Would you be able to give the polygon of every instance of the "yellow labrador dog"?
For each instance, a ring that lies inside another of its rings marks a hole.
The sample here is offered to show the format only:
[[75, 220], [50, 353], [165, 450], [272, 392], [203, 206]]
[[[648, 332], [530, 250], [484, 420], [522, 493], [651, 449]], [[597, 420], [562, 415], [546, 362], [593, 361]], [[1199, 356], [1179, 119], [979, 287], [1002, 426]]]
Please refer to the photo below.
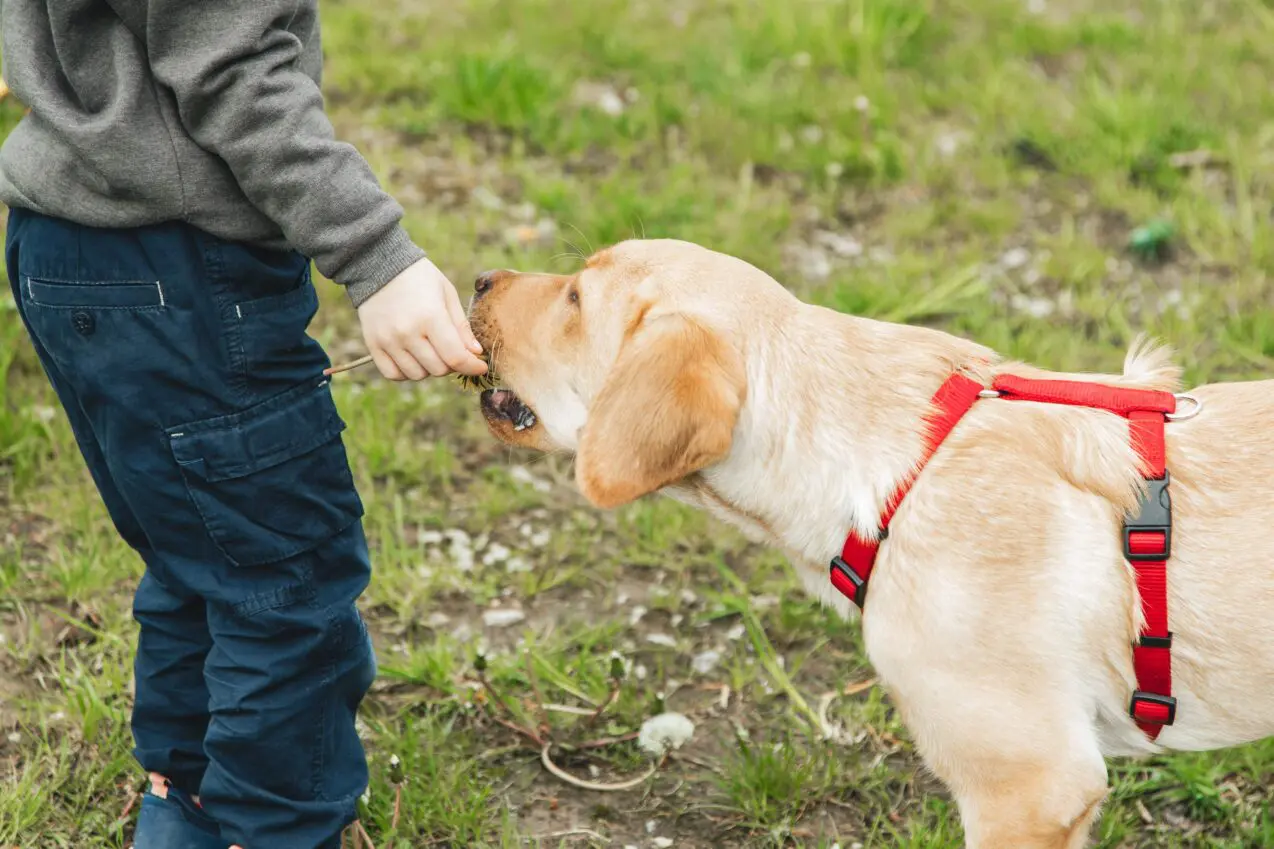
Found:
[[634, 240], [597, 253], [576, 275], [492, 272], [480, 276], [470, 311], [474, 331], [491, 356], [501, 387], [482, 394], [482, 410], [492, 434], [510, 445], [574, 454], [578, 488], [596, 506], [609, 509], [658, 490], [700, 508], [787, 552], [809, 591], [846, 613], [854, 608], [829, 582], [828, 560], [841, 553], [848, 532], [872, 539], [898, 486], [916, 475], [880, 543], [862, 615], [868, 656], [892, 694], [924, 758], [957, 799], [970, 848], [1081, 848], [1108, 789], [1104, 757], [1214, 748], [1274, 735], [1274, 537], [1265, 526], [1274, 503], [1274, 381], [1210, 385], [1193, 391], [1190, 410], [1163, 423], [1173, 519], [1166, 589], [1175, 720], [1150, 735], [1130, 716], [1130, 696], [1139, 686], [1132, 653], [1144, 622], [1121, 524], [1144, 500], [1145, 482], [1127, 419], [1103, 409], [987, 397], [974, 401], [925, 464], [935, 393], [957, 373], [987, 388], [1004, 376], [1106, 384], [1172, 400], [1180, 375], [1164, 350], [1135, 346], [1121, 375], [1061, 375], [1002, 360], [993, 351], [943, 332], [858, 318], [803, 303], [766, 274], [739, 259], [673, 240]]

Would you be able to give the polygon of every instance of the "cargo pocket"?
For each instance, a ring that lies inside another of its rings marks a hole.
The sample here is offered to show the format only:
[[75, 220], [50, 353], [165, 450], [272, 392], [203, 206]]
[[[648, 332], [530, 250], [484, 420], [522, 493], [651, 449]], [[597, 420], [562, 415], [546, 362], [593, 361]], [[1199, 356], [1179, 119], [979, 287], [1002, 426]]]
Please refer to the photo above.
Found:
[[242, 412], [171, 428], [168, 432], [172, 452], [182, 472], [189, 495], [201, 515], [209, 536], [233, 564], [251, 566], [274, 562], [305, 552], [343, 530], [363, 515], [363, 505], [355, 488], [341, 435], [345, 427], [332, 397], [328, 380], [304, 384]]

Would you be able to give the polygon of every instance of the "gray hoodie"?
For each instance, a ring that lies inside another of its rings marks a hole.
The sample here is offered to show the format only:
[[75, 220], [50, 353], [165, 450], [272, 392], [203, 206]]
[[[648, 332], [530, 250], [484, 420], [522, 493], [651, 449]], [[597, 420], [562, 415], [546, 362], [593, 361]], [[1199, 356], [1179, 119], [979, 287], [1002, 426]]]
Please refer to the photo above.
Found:
[[367, 163], [353, 146], [336, 141], [319, 91], [322, 61], [317, 0], [3, 0], [3, 75], [16, 98], [32, 110], [0, 147], [0, 202], [91, 226], [125, 228], [179, 219], [227, 240], [295, 249], [312, 258], [321, 272], [345, 286], [356, 306], [425, 253], [401, 229], [402, 208], [382, 190]]

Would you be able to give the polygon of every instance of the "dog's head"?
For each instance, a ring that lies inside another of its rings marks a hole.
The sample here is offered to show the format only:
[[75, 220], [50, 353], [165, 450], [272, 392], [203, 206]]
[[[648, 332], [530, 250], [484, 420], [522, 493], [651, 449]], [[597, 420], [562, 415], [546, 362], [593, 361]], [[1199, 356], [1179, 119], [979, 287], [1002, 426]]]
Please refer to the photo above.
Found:
[[469, 314], [474, 333], [490, 354], [498, 388], [482, 393], [481, 407], [491, 433], [509, 445], [576, 455], [576, 479], [582, 494], [598, 507], [614, 507], [679, 481], [727, 456], [747, 390], [744, 345], [750, 320], [784, 289], [749, 264], [689, 243], [667, 240], [632, 240], [596, 253], [577, 274], [561, 275], [496, 271], [479, 276]]

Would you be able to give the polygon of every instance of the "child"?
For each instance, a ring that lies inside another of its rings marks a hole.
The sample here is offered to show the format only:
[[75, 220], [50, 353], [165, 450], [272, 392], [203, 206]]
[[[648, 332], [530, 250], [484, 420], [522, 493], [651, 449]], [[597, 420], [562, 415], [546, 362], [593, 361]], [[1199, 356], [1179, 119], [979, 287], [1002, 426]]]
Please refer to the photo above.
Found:
[[10, 207], [5, 259], [16, 302], [115, 526], [146, 563], [133, 608], [140, 627], [132, 724], [137, 759], [151, 777], [135, 836], [135, 849], [323, 849], [336, 848], [369, 778], [354, 715], [376, 672], [372, 649], [355, 604], [371, 574], [362, 515], [341, 435], [343, 426], [322, 373], [330, 361], [306, 329], [318, 306], [309, 263], [347, 288], [378, 369], [390, 380], [486, 371], [455, 289], [400, 227], [401, 207], [381, 190], [368, 165], [352, 147], [335, 141], [320, 93], [321, 54], [316, 0], [203, 3], [174, 0], [6, 0], [3, 11], [3, 73], [16, 98], [31, 110], [0, 148], [0, 199]]

